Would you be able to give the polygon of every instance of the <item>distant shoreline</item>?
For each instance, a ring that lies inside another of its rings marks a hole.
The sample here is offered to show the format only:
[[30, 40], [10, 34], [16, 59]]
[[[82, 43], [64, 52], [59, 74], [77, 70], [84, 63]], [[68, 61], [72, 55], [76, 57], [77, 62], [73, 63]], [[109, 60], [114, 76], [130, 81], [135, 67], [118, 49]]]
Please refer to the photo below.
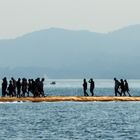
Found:
[[140, 97], [122, 97], [106, 96], [96, 96], [92, 97], [76, 96], [49, 96], [45, 97], [36, 97], [38, 98], [30, 97], [21, 98], [11, 97], [0, 97], [0, 102], [55, 102], [66, 101], [81, 102], [92, 102], [97, 101], [102, 102], [117, 101], [140, 101]]

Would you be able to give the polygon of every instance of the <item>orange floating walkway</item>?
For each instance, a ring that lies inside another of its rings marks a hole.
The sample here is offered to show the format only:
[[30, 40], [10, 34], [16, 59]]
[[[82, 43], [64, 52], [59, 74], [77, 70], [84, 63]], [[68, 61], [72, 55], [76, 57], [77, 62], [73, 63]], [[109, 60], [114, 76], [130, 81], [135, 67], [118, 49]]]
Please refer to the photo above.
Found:
[[76, 96], [48, 96], [46, 97], [35, 97], [37, 98], [31, 97], [20, 98], [12, 97], [0, 97], [0, 102], [17, 102], [15, 101], [20, 102], [20, 101], [25, 102], [52, 102], [67, 101], [82, 102], [88, 102], [101, 101], [105, 102], [110, 101], [140, 101], [140, 97], [122, 97], [106, 96], [96, 96], [92, 97]]

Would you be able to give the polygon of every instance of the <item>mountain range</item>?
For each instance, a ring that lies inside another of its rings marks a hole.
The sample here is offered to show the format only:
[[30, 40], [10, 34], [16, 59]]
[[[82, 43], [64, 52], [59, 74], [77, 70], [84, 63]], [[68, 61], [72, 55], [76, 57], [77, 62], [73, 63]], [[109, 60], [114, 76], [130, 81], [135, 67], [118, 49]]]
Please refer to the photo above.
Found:
[[140, 29], [140, 25], [135, 25], [133, 26], [129, 26], [112, 32], [106, 33], [97, 33], [84, 30], [78, 31], [69, 30], [56, 28], [52, 28], [44, 30], [33, 32], [19, 37], [14, 39], [8, 39], [0, 40], [0, 76], [1, 78], [5, 76], [10, 77], [38, 77], [46, 76], [49, 78], [91, 78], [89, 77], [98, 78], [111, 78], [115, 77], [122, 78], [129, 78], [133, 79], [136, 78], [140, 78]]

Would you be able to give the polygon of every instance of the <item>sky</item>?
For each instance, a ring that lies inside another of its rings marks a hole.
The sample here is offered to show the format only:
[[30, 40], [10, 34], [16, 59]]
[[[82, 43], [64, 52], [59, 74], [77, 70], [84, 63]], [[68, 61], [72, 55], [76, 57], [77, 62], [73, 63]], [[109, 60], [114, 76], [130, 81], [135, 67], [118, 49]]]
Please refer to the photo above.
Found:
[[30, 32], [51, 28], [51, 27], [68, 29], [77, 30], [89, 30], [89, 31], [105, 33], [116, 30], [123, 27], [131, 25], [140, 24], [140, 0], [0, 0], [0, 38], [14, 38]]

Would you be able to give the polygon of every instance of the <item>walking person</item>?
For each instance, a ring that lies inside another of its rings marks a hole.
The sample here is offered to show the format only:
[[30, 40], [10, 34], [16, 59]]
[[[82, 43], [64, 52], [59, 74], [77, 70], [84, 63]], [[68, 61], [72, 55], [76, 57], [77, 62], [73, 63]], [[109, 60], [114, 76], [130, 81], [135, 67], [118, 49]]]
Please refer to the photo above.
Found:
[[83, 81], [83, 86], [84, 96], [89, 96], [87, 92], [87, 83], [85, 78]]
[[25, 97], [25, 93], [27, 93], [27, 80], [28, 79], [24, 78], [22, 80], [21, 86], [22, 84], [22, 97]]
[[7, 94], [7, 78], [5, 77], [3, 78], [2, 87], [2, 97], [5, 97]]
[[126, 96], [124, 86], [124, 82], [122, 78], [120, 81], [121, 94], [121, 96], [124, 95], [122, 96]]
[[92, 78], [89, 80], [90, 86], [90, 92], [92, 96], [94, 96], [94, 92], [95, 84]]
[[116, 97], [118, 93], [121, 97], [121, 94], [119, 90], [120, 84], [120, 82], [115, 78], [114, 77], [115, 84], [114, 89], [115, 95]]
[[39, 84], [39, 91], [41, 96], [44, 97], [45, 97], [44, 90], [44, 80], [46, 79], [42, 78]]
[[9, 82], [9, 84], [8, 88], [9, 94], [10, 97], [14, 97], [14, 89], [13, 84], [11, 79]]
[[21, 97], [21, 79], [19, 77], [18, 80], [16, 84], [17, 90], [17, 98], [20, 97]]
[[28, 79], [28, 83], [27, 94], [28, 98], [29, 96], [29, 94], [32, 93], [32, 80], [30, 79]]
[[128, 92], [127, 93], [131, 98], [131, 96], [129, 92], [130, 91], [129, 88], [127, 80], [124, 80], [124, 92]]
[[13, 85], [13, 96], [16, 96], [16, 81], [12, 76], [11, 80]]

